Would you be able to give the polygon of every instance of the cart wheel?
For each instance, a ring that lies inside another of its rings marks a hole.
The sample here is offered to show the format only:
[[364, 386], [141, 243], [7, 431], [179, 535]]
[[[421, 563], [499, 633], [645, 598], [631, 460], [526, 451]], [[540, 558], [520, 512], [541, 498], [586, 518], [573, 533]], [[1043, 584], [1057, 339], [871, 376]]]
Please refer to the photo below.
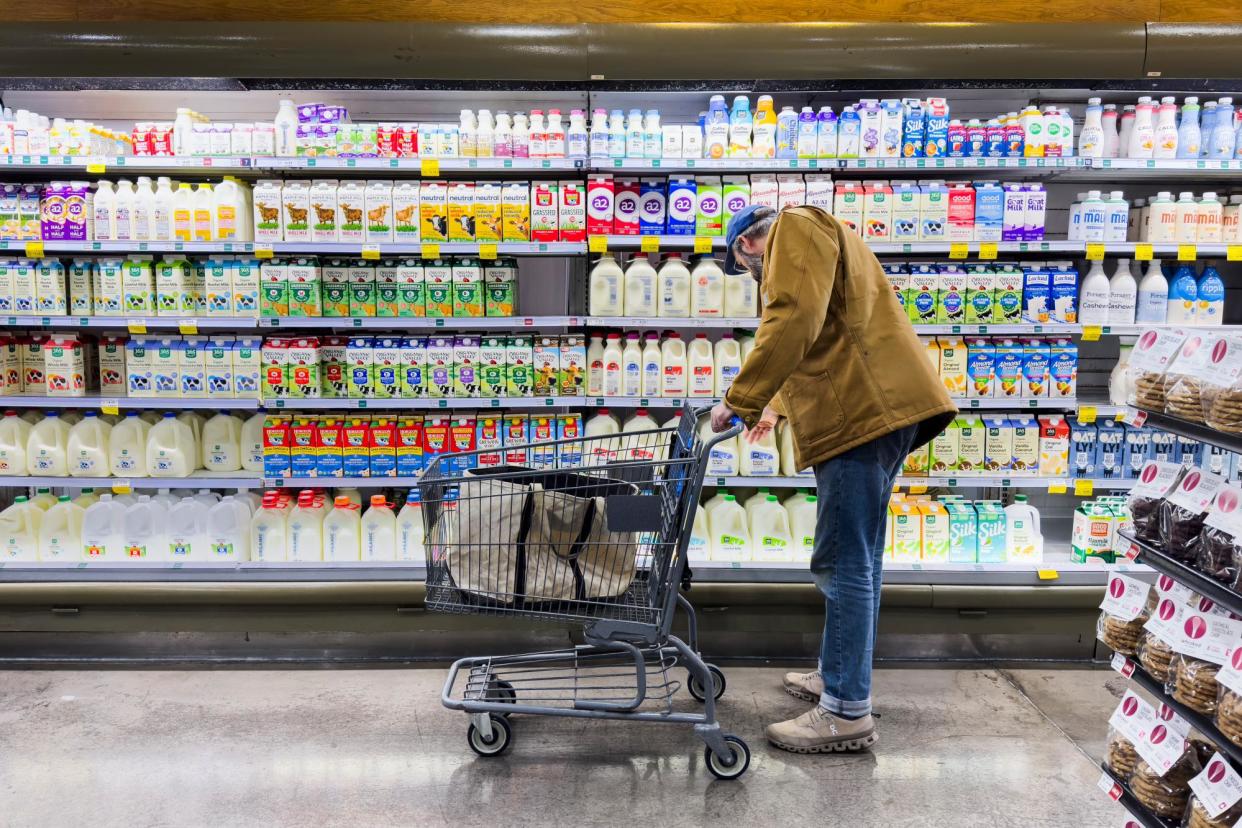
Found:
[[[517, 704], [517, 694], [512, 684], [506, 681], [499, 679], [494, 679], [489, 692], [489, 701], [504, 704]], [[506, 712], [506, 713], [499, 714], [507, 718], [510, 714]]]
[[485, 740], [480, 732], [472, 723], [469, 727], [467, 736], [470, 748], [481, 757], [493, 757], [501, 755], [511, 745], [512, 735], [511, 726], [505, 717], [491, 716], [491, 725], [493, 729], [491, 742]]
[[732, 748], [731, 756], [728, 762], [716, 756], [710, 747], [705, 747], [705, 761], [708, 769], [717, 779], [729, 781], [740, 778], [748, 768], [751, 757], [750, 749], [741, 738], [731, 735], [725, 735], [724, 740]]
[[[695, 671], [688, 671], [687, 688], [693, 698], [700, 702], [705, 702], [706, 696], [702, 683]], [[726, 688], [726, 680], [722, 671], [714, 665], [706, 665], [713, 678], [714, 688], [713, 700], [719, 700], [723, 695]]]

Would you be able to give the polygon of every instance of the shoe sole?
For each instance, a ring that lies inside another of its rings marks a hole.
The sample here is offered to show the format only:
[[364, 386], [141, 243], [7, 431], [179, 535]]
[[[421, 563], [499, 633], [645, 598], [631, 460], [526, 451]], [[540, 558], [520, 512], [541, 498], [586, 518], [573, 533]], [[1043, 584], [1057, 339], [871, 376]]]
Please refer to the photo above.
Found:
[[783, 750], [798, 754], [816, 754], [861, 752], [867, 750], [879, 742], [878, 734], [873, 731], [871, 733], [856, 739], [836, 741], [821, 745], [813, 746], [797, 746], [788, 744], [769, 738], [770, 743]]
[[820, 696], [807, 691], [796, 685], [791, 685], [784, 682], [783, 687], [785, 692], [797, 699], [805, 701], [816, 702], [820, 701]]

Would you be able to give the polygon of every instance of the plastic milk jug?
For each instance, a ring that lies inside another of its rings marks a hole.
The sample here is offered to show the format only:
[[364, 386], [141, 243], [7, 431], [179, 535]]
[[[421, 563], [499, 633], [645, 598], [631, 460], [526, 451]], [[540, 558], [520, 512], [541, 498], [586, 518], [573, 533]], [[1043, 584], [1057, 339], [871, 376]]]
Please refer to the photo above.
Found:
[[67, 460], [69, 424], [58, 416], [58, 412], [48, 410], [45, 417], [31, 429], [27, 444], [27, 458], [28, 474], [38, 476], [67, 476], [68, 472]]
[[219, 413], [212, 417], [204, 424], [202, 434], [202, 465], [207, 471], [222, 472], [232, 472], [242, 469], [242, 445], [241, 436], [243, 425], [242, 420], [233, 414]]
[[324, 519], [323, 527], [324, 541], [324, 561], [357, 561], [361, 559], [361, 524], [358, 506], [354, 505], [347, 496], [338, 496], [334, 502], [334, 508]]
[[742, 364], [740, 344], [730, 334], [726, 333], [715, 343], [714, 350], [715, 396], [723, 397], [733, 382], [740, 370]]
[[1038, 511], [1028, 503], [1026, 495], [1016, 495], [1014, 503], [1004, 508], [1008, 526], [1008, 561], [1013, 562], [1042, 562], [1043, 538], [1040, 529], [1040, 520]]
[[691, 536], [687, 551], [687, 559], [691, 562], [702, 562], [710, 559], [710, 552], [711, 544], [707, 512], [702, 504], [696, 506], [695, 518], [693, 522]]
[[788, 421], [782, 420], [778, 425], [776, 430], [778, 434], [777, 440], [781, 459], [781, 474], [785, 476], [795, 476], [802, 472], [797, 466], [794, 436]]
[[164, 529], [167, 525], [167, 509], [161, 504], [154, 501], [147, 495], [140, 495], [136, 503], [127, 509], [123, 525], [125, 553], [126, 558], [136, 560], [164, 560], [165, 538]]
[[100, 477], [109, 475], [110, 465], [109, 457], [110, 445], [109, 437], [113, 427], [99, 417], [95, 411], [86, 411], [84, 418], [69, 429], [67, 442], [69, 475], [76, 477]]
[[[727, 476], [735, 476], [739, 474], [740, 460], [739, 437], [735, 436], [716, 443], [710, 450], [707, 461], [706, 475], [710, 477]], [[699, 428], [698, 436], [701, 441], [705, 443], [714, 439], [715, 435], [711, 428], [710, 419], [705, 419]]]
[[623, 351], [619, 333], [609, 333], [602, 357], [602, 390], [603, 396], [621, 396], [623, 381]]
[[691, 277], [689, 269], [678, 255], [672, 254], [661, 266], [658, 273], [659, 317], [686, 318], [690, 316]]
[[626, 338], [626, 343], [622, 353], [622, 396], [629, 397], [638, 397], [641, 390], [643, 370], [642, 350], [637, 332], [630, 332]]
[[689, 382], [688, 397], [712, 397], [715, 391], [715, 376], [714, 358], [712, 345], [704, 333], [698, 333], [691, 342], [688, 351], [687, 359], [689, 372]]
[[[618, 443], [624, 448], [624, 455], [618, 459], [646, 461], [663, 459], [667, 452], [667, 434], [656, 434], [638, 437], [622, 437]], [[653, 431], [660, 427], [645, 409], [637, 409], [634, 416], [623, 424], [622, 435]]]
[[715, 259], [705, 256], [695, 266], [691, 273], [691, 316], [698, 318], [718, 318], [724, 316], [724, 274]]
[[176, 419], [189, 427], [191, 432], [192, 458], [195, 470], [203, 468], [200, 448], [202, 444], [202, 432], [205, 421], [204, 416], [195, 411], [183, 411], [177, 414]]
[[39, 525], [44, 514], [43, 510], [33, 504], [24, 496], [17, 496], [12, 504], [0, 514], [0, 560], [9, 561], [34, 561], [38, 559], [39, 536]]
[[777, 476], [780, 472], [780, 457], [775, 428], [764, 437], [753, 443], [740, 438], [741, 453], [740, 474], [748, 477]]
[[673, 333], [666, 338], [661, 347], [662, 380], [662, 397], [679, 398], [687, 395], [687, 374], [688, 370], [685, 344], [678, 334]]
[[109, 467], [111, 475], [119, 477], [147, 477], [146, 452], [147, 437], [151, 426], [134, 411], [129, 411], [124, 419], [112, 428], [109, 441]]
[[296, 505], [289, 513], [287, 521], [286, 546], [286, 561], [319, 561], [323, 559], [323, 513], [316, 503], [315, 493], [309, 489], [299, 492]]
[[36, 489], [36, 494], [30, 501], [32, 505], [45, 512], [53, 505], [57, 502], [57, 498], [51, 494], [50, 488], [46, 487], [41, 487]]
[[408, 492], [406, 501], [396, 519], [397, 544], [397, 561], [421, 561], [425, 559], [425, 526], [419, 491], [416, 487]]
[[619, 422], [611, 413], [609, 409], [598, 409], [596, 414], [586, 421], [583, 432], [584, 437], [590, 439], [585, 448], [586, 457], [584, 461], [586, 465], [602, 465], [616, 460], [620, 441], [606, 438], [620, 434], [621, 430]]
[[38, 537], [38, 555], [40, 561], [80, 560], [82, 522], [85, 509], [71, 502], [70, 496], [63, 495], [58, 498], [58, 502], [45, 513], [40, 521]]
[[166, 525], [167, 549], [168, 558], [174, 561], [201, 560], [211, 560], [208, 547], [207, 528], [209, 507], [201, 501], [193, 498], [185, 498], [178, 501], [167, 510], [168, 520]]
[[94, 489], [88, 488], [83, 488], [77, 496], [73, 498], [73, 502], [76, 503], [86, 509], [98, 502], [99, 498]]
[[723, 313], [725, 317], [734, 318], [755, 318], [758, 314], [758, 285], [749, 273], [725, 274], [724, 306]]
[[624, 316], [653, 317], [657, 315], [657, 274], [645, 255], [635, 257], [626, 269], [624, 276]]
[[793, 551], [793, 540], [788, 514], [775, 495], [770, 495], [755, 509], [751, 527], [753, 559], [757, 561], [784, 562], [792, 559]]
[[589, 341], [587, 353], [587, 374], [586, 395], [591, 397], [602, 396], [604, 362], [603, 364], [604, 348], [604, 341], [602, 335], [589, 336]]
[[622, 289], [624, 278], [622, 269], [611, 255], [604, 254], [592, 269], [590, 276], [590, 311], [593, 316], [622, 316], [624, 307]]
[[21, 476], [28, 473], [28, 467], [26, 451], [32, 426], [12, 411], [8, 411], [0, 422], [0, 475]]
[[793, 543], [792, 560], [800, 562], [810, 561], [814, 547], [814, 538], [817, 514], [817, 499], [814, 495], [806, 497], [791, 497], [784, 503], [788, 514]]
[[250, 551], [252, 560], [266, 562], [287, 560], [288, 537], [286, 517], [279, 504], [279, 492], [269, 490], [264, 493], [261, 507], [252, 518], [250, 526]]
[[111, 494], [102, 494], [96, 503], [86, 508], [83, 516], [82, 533], [83, 558], [87, 560], [120, 561], [125, 559], [124, 525], [127, 509], [124, 503], [114, 499]]
[[263, 456], [263, 428], [265, 420], [265, 414], [261, 412], [251, 416], [243, 423], [240, 436], [242, 470], [260, 472], [264, 469]]
[[751, 541], [744, 510], [733, 495], [727, 495], [708, 512], [708, 523], [711, 536], [711, 559], [715, 561], [744, 561], [751, 560]]
[[206, 525], [207, 549], [212, 560], [229, 560], [246, 561], [251, 559], [250, 549], [251, 531], [251, 504], [248, 498], [227, 495], [209, 508]]
[[661, 393], [663, 379], [661, 351], [658, 334], [653, 332], [647, 334], [641, 357], [642, 373], [639, 396], [644, 398], [659, 397]]
[[186, 477], [195, 469], [195, 447], [191, 427], [180, 420], [171, 412], [167, 412], [161, 421], [152, 426], [148, 435], [146, 450], [146, 466], [150, 477]]
[[363, 560], [373, 561], [380, 560], [390, 561], [396, 559], [396, 515], [389, 506], [384, 495], [372, 495], [370, 503], [370, 507], [362, 517], [360, 522], [361, 534], [361, 555]]

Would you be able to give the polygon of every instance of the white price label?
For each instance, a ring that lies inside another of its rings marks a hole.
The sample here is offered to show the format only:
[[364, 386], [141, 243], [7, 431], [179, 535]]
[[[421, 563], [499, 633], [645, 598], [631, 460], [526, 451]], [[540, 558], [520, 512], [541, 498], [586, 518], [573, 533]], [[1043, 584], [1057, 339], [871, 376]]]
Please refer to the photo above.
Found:
[[1153, 706], [1141, 698], [1132, 690], [1127, 690], [1121, 701], [1109, 720], [1109, 726], [1134, 743], [1144, 740], [1152, 729], [1160, 723]]
[[1150, 594], [1150, 586], [1145, 582], [1114, 572], [1110, 577], [1104, 598], [1101, 603], [1100, 609], [1123, 622], [1133, 621], [1143, 612]]
[[1118, 801], [1122, 797], [1123, 790], [1120, 784], [1116, 783], [1108, 773], [1102, 773], [1098, 783], [1098, 788], [1114, 801]]
[[1172, 645], [1176, 644], [1180, 639], [1179, 629], [1182, 616], [1188, 609], [1184, 604], [1170, 597], [1165, 597], [1160, 600], [1155, 611], [1144, 625], [1144, 629], [1155, 634], [1164, 641]]
[[1190, 787], [1202, 804], [1209, 817], [1214, 819], [1235, 805], [1242, 797], [1242, 778], [1219, 753], [1213, 755], [1202, 772], [1189, 781]]
[[1157, 578], [1156, 587], [1160, 596], [1169, 598], [1181, 605], [1188, 605], [1195, 597], [1195, 593], [1189, 588], [1182, 584], [1172, 577], [1166, 574], [1162, 574]]
[[1205, 513], [1216, 497], [1217, 493], [1225, 483], [1222, 477], [1191, 468], [1185, 475], [1174, 492], [1167, 499], [1170, 504], [1181, 507], [1196, 514]]
[[1128, 678], [1133, 674], [1135, 667], [1131, 661], [1119, 653], [1114, 653], [1111, 663], [1112, 668], [1117, 672]]

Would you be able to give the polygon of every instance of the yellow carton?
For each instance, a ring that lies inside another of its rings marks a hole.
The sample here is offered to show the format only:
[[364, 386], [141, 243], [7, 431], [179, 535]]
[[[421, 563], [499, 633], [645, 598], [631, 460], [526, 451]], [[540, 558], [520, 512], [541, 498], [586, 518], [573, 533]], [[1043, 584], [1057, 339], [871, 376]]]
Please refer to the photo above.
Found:
[[950, 396], [956, 398], [964, 398], [967, 394], [967, 348], [964, 341], [959, 337], [939, 337], [937, 340], [940, 351], [939, 368], [941, 377], [945, 387]]
[[909, 502], [890, 503], [889, 511], [892, 522], [892, 561], [897, 562], [918, 563], [921, 553], [921, 529], [922, 519], [917, 505]]
[[933, 501], [921, 501], [918, 505], [921, 521], [921, 556], [923, 561], [943, 562], [948, 561], [950, 548], [949, 515], [943, 504]]

